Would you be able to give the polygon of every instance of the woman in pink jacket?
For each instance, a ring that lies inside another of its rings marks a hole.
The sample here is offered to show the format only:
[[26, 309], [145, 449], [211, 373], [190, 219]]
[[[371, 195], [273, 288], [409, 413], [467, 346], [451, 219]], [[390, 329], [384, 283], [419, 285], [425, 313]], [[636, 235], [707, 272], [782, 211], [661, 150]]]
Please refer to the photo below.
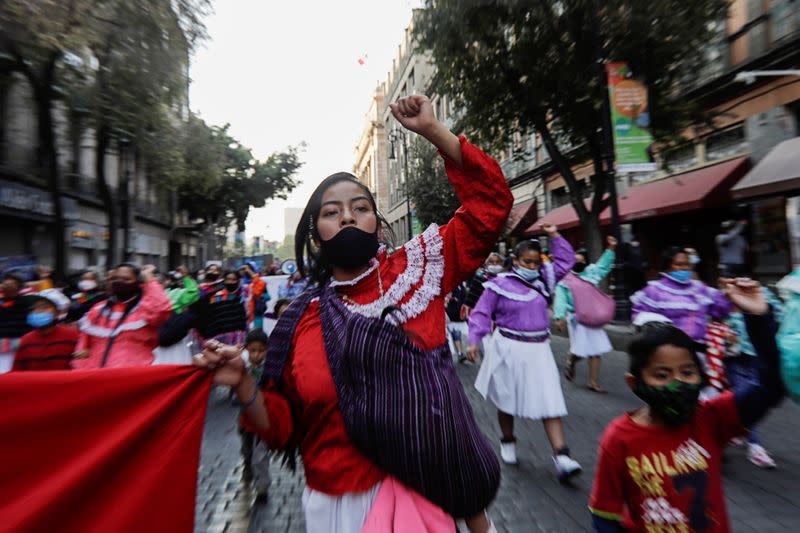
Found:
[[156, 267], [147, 264], [141, 271], [136, 265], [124, 263], [115, 268], [109, 279], [111, 296], [109, 300], [96, 304], [81, 321], [79, 338], [72, 364], [73, 369], [87, 369], [108, 367], [147, 366], [155, 360], [152, 351], [158, 344], [159, 329], [169, 317], [172, 311], [171, 302], [156, 277]]

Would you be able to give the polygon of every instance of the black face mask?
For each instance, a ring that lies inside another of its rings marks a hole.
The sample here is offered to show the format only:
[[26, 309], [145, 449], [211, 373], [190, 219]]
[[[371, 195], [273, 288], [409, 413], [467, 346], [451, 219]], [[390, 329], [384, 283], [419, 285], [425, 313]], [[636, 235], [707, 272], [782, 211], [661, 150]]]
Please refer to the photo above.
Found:
[[321, 251], [330, 264], [347, 269], [354, 269], [365, 265], [376, 255], [379, 246], [377, 232], [368, 233], [354, 226], [350, 226], [341, 230], [332, 238], [326, 241], [321, 239]]
[[578, 262], [574, 264], [573, 269], [572, 267], [573, 272], [580, 274], [581, 273], [586, 269], [587, 265], [585, 262]]
[[113, 281], [111, 284], [111, 292], [117, 301], [126, 301], [137, 295], [140, 290], [140, 286], [138, 282], [132, 282], [132, 283], [120, 281]]
[[205, 276], [204, 280], [209, 282], [213, 282], [217, 280], [220, 276], [216, 273], [210, 272], [212, 273], [206, 273]]
[[658, 419], [670, 426], [680, 426], [690, 421], [694, 416], [698, 402], [699, 394], [703, 386], [702, 384], [690, 384], [676, 379], [664, 386], [651, 386], [644, 383], [640, 377], [635, 384], [634, 393], [648, 404]]
[[225, 289], [229, 292], [234, 292], [239, 288], [239, 284], [237, 283], [225, 283], [224, 285]]

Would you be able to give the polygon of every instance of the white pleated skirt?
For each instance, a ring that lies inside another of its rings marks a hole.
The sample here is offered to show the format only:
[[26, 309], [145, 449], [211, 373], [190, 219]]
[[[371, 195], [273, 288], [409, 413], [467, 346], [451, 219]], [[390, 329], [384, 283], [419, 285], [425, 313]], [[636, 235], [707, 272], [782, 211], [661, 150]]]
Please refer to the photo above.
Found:
[[13, 367], [13, 363], [15, 358], [15, 352], [4, 352], [0, 354], [0, 374], [10, 372]]
[[578, 323], [573, 314], [567, 317], [567, 323], [570, 342], [570, 352], [577, 357], [583, 358], [597, 356], [605, 354], [611, 351], [612, 347], [608, 336], [603, 328], [592, 328]]
[[380, 488], [380, 482], [366, 492], [358, 493], [350, 493], [339, 496], [333, 496], [305, 487], [302, 497], [302, 503], [305, 519], [307, 533], [357, 533], [362, 529]]
[[164, 347], [160, 346], [153, 350], [153, 354], [155, 358], [153, 362], [154, 365], [166, 364], [185, 365], [192, 364], [192, 350], [191, 352], [192, 337], [188, 334], [184, 339], [170, 346]]
[[517, 417], [533, 419], [559, 418], [568, 415], [560, 381], [560, 376], [548, 341], [536, 343], [518, 341], [504, 337], [496, 330], [484, 343], [484, 358], [475, 383], [476, 388], [484, 397], [492, 402], [499, 410]]

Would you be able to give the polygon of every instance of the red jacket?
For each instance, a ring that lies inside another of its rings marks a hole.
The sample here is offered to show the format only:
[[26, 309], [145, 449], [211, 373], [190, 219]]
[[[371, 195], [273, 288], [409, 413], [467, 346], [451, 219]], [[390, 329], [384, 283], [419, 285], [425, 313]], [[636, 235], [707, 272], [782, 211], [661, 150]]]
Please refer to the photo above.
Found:
[[[154, 358], [152, 350], [158, 346], [159, 329], [167, 320], [172, 312], [171, 302], [159, 282], [155, 279], [143, 284], [142, 295], [140, 300], [120, 325], [120, 320], [126, 308], [126, 303], [101, 302], [95, 305], [80, 322], [80, 332], [76, 352], [87, 349], [90, 355], [85, 359], [72, 359], [72, 369], [85, 369], [107, 367], [145, 366], [151, 364]], [[104, 364], [103, 359], [109, 340], [112, 336], [116, 338]]]

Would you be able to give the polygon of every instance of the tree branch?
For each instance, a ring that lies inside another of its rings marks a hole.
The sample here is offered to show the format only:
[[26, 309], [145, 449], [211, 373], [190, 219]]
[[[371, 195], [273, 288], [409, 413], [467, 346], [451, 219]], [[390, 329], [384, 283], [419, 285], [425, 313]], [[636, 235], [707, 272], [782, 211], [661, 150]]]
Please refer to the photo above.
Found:
[[607, 181], [603, 166], [603, 158], [601, 149], [596, 138], [590, 138], [589, 142], [593, 165], [595, 178], [593, 180], [595, 187], [591, 205], [591, 212], [596, 213], [600, 215], [605, 207], [603, 199], [607, 189]]
[[553, 138], [546, 120], [543, 115], [534, 118], [534, 126], [541, 135], [545, 146], [549, 153], [553, 162], [566, 182], [571, 202], [578, 215], [581, 220], [585, 219], [589, 214], [579, 190], [578, 180], [573, 173], [569, 162], [558, 147]]

